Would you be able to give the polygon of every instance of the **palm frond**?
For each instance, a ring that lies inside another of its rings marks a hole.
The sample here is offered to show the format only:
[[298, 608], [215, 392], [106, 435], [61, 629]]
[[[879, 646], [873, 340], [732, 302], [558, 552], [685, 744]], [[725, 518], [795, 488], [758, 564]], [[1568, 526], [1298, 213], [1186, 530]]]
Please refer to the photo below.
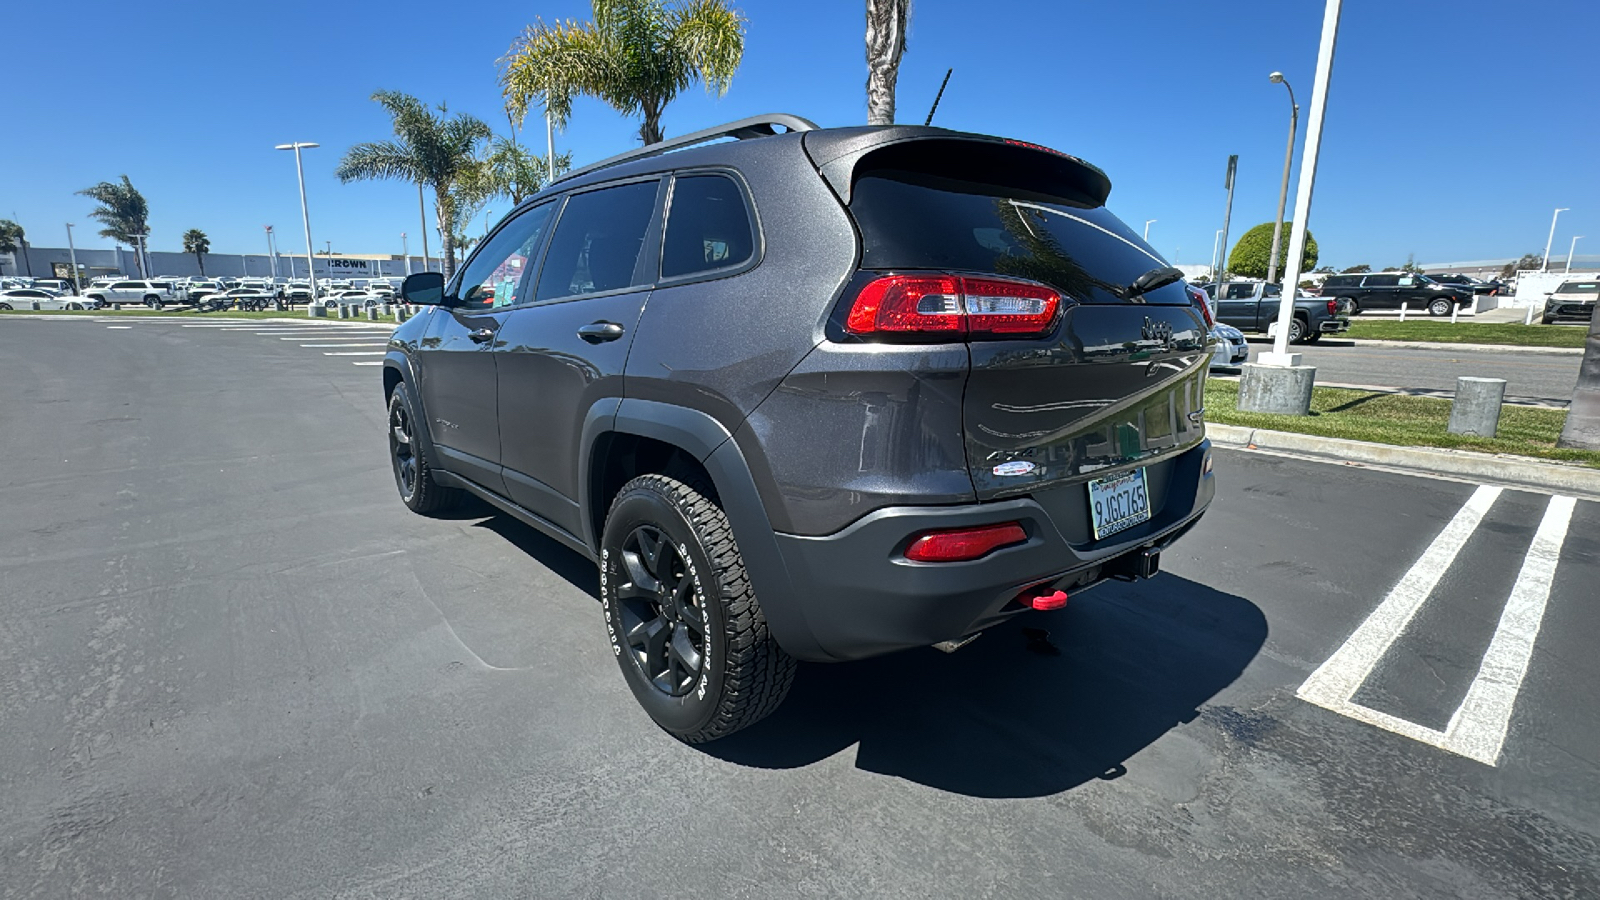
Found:
[[393, 179], [417, 182], [422, 180], [420, 171], [412, 154], [395, 141], [380, 141], [354, 145], [345, 154], [334, 173], [341, 181]]
[[570, 118], [572, 99], [581, 94], [607, 99], [624, 80], [617, 53], [605, 31], [596, 26], [569, 21], [548, 25], [540, 21], [525, 31], [502, 60], [501, 84], [508, 109], [520, 123], [534, 105], [546, 108], [557, 127], [564, 127]]
[[721, 97], [726, 93], [742, 60], [746, 20], [742, 14], [722, 0], [692, 0], [674, 10], [671, 28], [672, 42], [710, 91]]

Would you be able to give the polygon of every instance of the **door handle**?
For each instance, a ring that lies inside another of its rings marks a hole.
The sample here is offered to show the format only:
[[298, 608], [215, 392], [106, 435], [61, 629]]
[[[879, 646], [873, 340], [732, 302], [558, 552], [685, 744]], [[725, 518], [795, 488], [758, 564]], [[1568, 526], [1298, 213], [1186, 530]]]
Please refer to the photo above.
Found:
[[469, 333], [469, 338], [473, 341], [480, 344], [490, 342], [495, 338], [495, 333], [492, 329], [482, 328]]
[[605, 321], [598, 321], [581, 327], [576, 332], [582, 339], [590, 343], [598, 343], [611, 341], [620, 338], [624, 333], [624, 329], [621, 324]]

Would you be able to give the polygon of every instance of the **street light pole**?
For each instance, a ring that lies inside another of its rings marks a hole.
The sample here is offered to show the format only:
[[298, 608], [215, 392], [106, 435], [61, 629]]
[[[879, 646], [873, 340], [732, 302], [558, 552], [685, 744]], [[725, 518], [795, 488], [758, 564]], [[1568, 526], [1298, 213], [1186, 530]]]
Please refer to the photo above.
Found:
[[1579, 235], [1573, 237], [1570, 245], [1565, 268], [1565, 274], [1570, 274], [1571, 266], [1576, 242], [1584, 236]]
[[301, 155], [301, 149], [317, 148], [319, 144], [312, 142], [295, 142], [290, 144], [277, 145], [275, 149], [294, 151], [296, 162], [308, 261], [308, 285], [310, 295], [313, 301], [317, 298], [313, 261], [313, 243], [309, 223], [309, 217], [304, 184], [303, 167]]
[[547, 172], [546, 185], [555, 179], [556, 174], [554, 169], [555, 161], [553, 146], [553, 125], [551, 115], [547, 107], [545, 116], [547, 128]]
[[267, 224], [264, 228], [267, 241], [268, 254], [269, 258], [270, 275], [274, 280], [278, 277], [277, 262], [273, 247], [273, 227]]
[[1292, 157], [1297, 133], [1298, 113], [1299, 106], [1294, 99], [1292, 87], [1281, 72], [1274, 72], [1268, 77], [1272, 83], [1282, 83], [1288, 91], [1292, 107], [1290, 128], [1280, 191], [1280, 196], [1270, 252], [1267, 282], [1272, 283], [1276, 281], [1282, 229], [1292, 164]]
[[429, 271], [429, 255], [427, 235], [426, 208], [422, 185], [419, 181], [418, 185], [419, 197], [419, 217], [421, 224], [421, 234], [423, 254], [422, 271]]
[[1219, 247], [1223, 232], [1222, 228], [1215, 231], [1213, 253], [1211, 258], [1212, 264], [1212, 271], [1210, 277], [1212, 281], [1217, 281], [1217, 255], [1219, 251]]
[[411, 262], [408, 249], [407, 234], [403, 232], [401, 233], [402, 243], [402, 254], [404, 261], [404, 268], [405, 274], [408, 278], [412, 274], [411, 269]]
[[74, 223], [65, 223], [66, 227], [69, 246], [69, 255], [72, 266], [75, 291], [75, 295], [81, 295], [82, 291], [81, 282], [75, 255], [75, 248], [72, 235], [72, 230]]
[[1144, 224], [1143, 235], [1143, 240], [1148, 243], [1149, 226], [1159, 220], [1152, 219], [1150, 220], [1146, 220]]
[[1571, 208], [1556, 208], [1554, 212], [1545, 250], [1544, 253], [1540, 271], [1542, 273], [1547, 271], [1550, 252], [1557, 221], [1560, 212], [1569, 210]]

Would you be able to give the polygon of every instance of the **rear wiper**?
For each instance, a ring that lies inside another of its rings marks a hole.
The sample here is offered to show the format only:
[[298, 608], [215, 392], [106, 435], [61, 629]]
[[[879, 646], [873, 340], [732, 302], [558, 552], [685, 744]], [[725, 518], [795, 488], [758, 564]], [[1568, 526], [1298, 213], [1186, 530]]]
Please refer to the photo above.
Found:
[[1146, 272], [1133, 281], [1129, 286], [1122, 291], [1124, 298], [1133, 298], [1181, 280], [1185, 276], [1182, 271], [1174, 267], [1158, 267]]

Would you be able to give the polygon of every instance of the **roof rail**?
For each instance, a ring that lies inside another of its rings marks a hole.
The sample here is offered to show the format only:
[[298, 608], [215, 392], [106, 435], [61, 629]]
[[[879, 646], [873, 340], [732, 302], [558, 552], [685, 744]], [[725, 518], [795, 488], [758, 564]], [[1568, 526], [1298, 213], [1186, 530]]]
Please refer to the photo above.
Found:
[[775, 113], [754, 116], [640, 147], [565, 173], [551, 180], [551, 184], [567, 180], [605, 168], [636, 160], [662, 155], [670, 151], [727, 137], [745, 139], [780, 134], [775, 126], [781, 126], [791, 133], [815, 130], [818, 126], [807, 119], [789, 114]]

